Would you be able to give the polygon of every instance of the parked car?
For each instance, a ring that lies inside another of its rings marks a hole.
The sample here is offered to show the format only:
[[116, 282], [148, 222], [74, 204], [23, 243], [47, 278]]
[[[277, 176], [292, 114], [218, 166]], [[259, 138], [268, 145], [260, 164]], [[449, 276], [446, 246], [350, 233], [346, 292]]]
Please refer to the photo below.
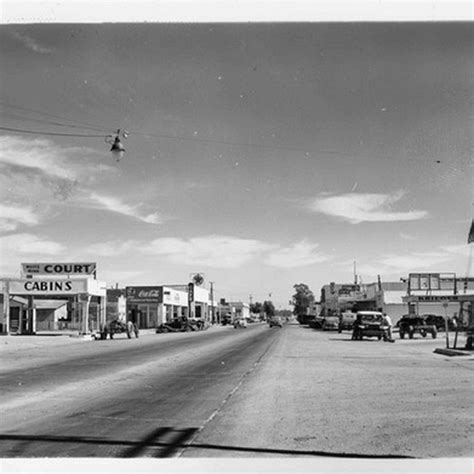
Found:
[[301, 324], [305, 325], [309, 325], [311, 326], [316, 317], [316, 315], [300, 314], [297, 317], [298, 322]]
[[356, 313], [350, 312], [342, 312], [341, 315], [339, 319], [339, 324], [338, 329], [340, 333], [344, 330], [351, 330], [353, 329], [353, 325], [356, 318]]
[[[436, 327], [437, 331], [445, 331], [445, 317], [440, 315], [430, 314], [423, 314], [422, 317], [426, 319], [426, 324], [433, 325]], [[448, 330], [452, 330], [456, 329], [456, 327], [453, 321], [453, 319], [448, 317]]]
[[233, 325], [235, 329], [236, 328], [247, 328], [248, 326], [248, 324], [246, 320], [247, 319], [241, 318], [235, 320]]
[[339, 328], [339, 317], [337, 316], [327, 316], [322, 324], [322, 328], [324, 331], [333, 330], [338, 330]]
[[425, 318], [421, 316], [415, 315], [408, 315], [402, 317], [399, 322], [399, 334], [401, 339], [405, 339], [404, 338], [406, 334], [411, 340], [415, 333], [420, 333], [422, 337], [426, 337], [430, 333], [434, 340], [437, 336], [437, 330], [435, 324], [428, 324]]
[[321, 329], [326, 318], [327, 317], [323, 316], [319, 315], [320, 316], [315, 316], [313, 320], [310, 322], [309, 326], [314, 329]]
[[185, 332], [196, 331], [204, 329], [205, 325], [203, 321], [184, 317], [176, 317], [167, 322], [160, 325], [156, 328], [156, 333], [179, 332]]
[[280, 317], [274, 316], [275, 317], [271, 317], [268, 322], [270, 328], [275, 327], [282, 327], [282, 321]]
[[354, 340], [361, 340], [365, 337], [376, 337], [380, 340], [389, 341], [387, 329], [389, 328], [383, 323], [383, 315], [381, 312], [373, 311], [357, 311], [354, 323], [352, 338]]
[[232, 315], [230, 314], [225, 314], [224, 316], [223, 314], [221, 321], [222, 325], [232, 324]]

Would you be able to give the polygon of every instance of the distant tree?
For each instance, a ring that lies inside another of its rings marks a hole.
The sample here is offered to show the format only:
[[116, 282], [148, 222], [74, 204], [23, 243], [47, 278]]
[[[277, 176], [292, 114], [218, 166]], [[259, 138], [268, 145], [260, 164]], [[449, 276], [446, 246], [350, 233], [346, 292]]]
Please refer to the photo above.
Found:
[[276, 310], [276, 315], [279, 316], [286, 318], [290, 318], [292, 315], [292, 311], [287, 309], [283, 309], [281, 310]]
[[274, 304], [270, 301], [264, 301], [263, 306], [263, 310], [267, 317], [270, 317], [275, 315], [275, 309]]
[[259, 314], [263, 312], [263, 307], [262, 303], [258, 302], [257, 302], [250, 304], [250, 312], [255, 314]]
[[296, 315], [302, 314], [306, 314], [309, 307], [311, 306], [315, 299], [313, 293], [310, 289], [306, 284], [301, 283], [294, 285], [295, 294], [293, 296], [293, 303], [294, 307], [293, 312]]

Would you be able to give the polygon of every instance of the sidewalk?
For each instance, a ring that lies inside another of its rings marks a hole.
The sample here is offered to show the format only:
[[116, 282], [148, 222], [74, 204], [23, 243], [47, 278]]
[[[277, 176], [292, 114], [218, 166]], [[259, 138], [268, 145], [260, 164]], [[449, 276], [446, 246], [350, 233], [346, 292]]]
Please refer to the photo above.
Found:
[[[14, 334], [8, 335], [4, 334], [0, 334], [0, 353], [8, 351], [9, 352], [17, 349], [26, 350], [33, 350], [37, 348], [58, 347], [58, 346], [100, 342], [89, 335], [82, 336], [76, 331], [46, 331], [30, 335], [18, 335]], [[162, 337], [165, 334], [157, 334], [154, 327], [149, 329], [140, 329], [139, 337], [146, 337], [151, 336]], [[228, 326], [215, 325], [209, 327], [205, 332], [228, 328]], [[114, 339], [127, 339], [126, 333], [115, 335]], [[170, 335], [175, 333], [166, 333]], [[131, 339], [135, 339], [134, 335]]]

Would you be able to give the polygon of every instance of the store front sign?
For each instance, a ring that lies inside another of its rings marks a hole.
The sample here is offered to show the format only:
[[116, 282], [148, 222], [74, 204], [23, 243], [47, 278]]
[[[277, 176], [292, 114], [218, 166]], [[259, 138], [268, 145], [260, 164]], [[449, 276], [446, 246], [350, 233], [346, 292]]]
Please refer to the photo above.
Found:
[[10, 280], [9, 285], [9, 290], [10, 294], [21, 295], [63, 295], [68, 294], [72, 295], [80, 293], [87, 293], [87, 280], [47, 279], [22, 279], [20, 280]]
[[402, 298], [403, 301], [408, 303], [419, 302], [458, 302], [458, 295], [413, 295], [411, 296], [407, 296]]
[[131, 302], [135, 301], [138, 302], [145, 302], [145, 301], [161, 303], [163, 299], [162, 287], [153, 286], [153, 287], [145, 286], [147, 287], [137, 287], [126, 287], [126, 296], [128, 301]]
[[87, 263], [22, 263], [22, 271], [25, 276], [46, 275], [91, 275], [95, 273], [97, 265], [94, 261]]
[[188, 296], [187, 292], [176, 290], [168, 287], [164, 287], [163, 294], [163, 303], [177, 306], [181, 306], [185, 307], [188, 306]]

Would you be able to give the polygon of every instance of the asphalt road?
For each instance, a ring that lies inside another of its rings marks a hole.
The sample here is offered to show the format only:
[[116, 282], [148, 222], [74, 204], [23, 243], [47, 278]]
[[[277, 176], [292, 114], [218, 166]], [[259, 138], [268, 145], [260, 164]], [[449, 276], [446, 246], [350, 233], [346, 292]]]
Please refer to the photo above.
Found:
[[129, 340], [125, 338], [104, 341], [56, 344], [23, 350], [2, 346], [0, 451], [2, 457], [155, 457], [242, 457], [293, 456], [376, 459], [466, 457], [473, 456], [472, 430], [474, 420], [472, 402], [474, 357], [451, 358], [432, 353], [434, 348], [443, 346], [443, 340], [417, 339], [386, 343], [375, 340], [350, 341], [350, 334], [318, 332], [293, 323], [281, 329], [260, 325], [238, 330], [227, 327], [196, 333], [151, 335]]

